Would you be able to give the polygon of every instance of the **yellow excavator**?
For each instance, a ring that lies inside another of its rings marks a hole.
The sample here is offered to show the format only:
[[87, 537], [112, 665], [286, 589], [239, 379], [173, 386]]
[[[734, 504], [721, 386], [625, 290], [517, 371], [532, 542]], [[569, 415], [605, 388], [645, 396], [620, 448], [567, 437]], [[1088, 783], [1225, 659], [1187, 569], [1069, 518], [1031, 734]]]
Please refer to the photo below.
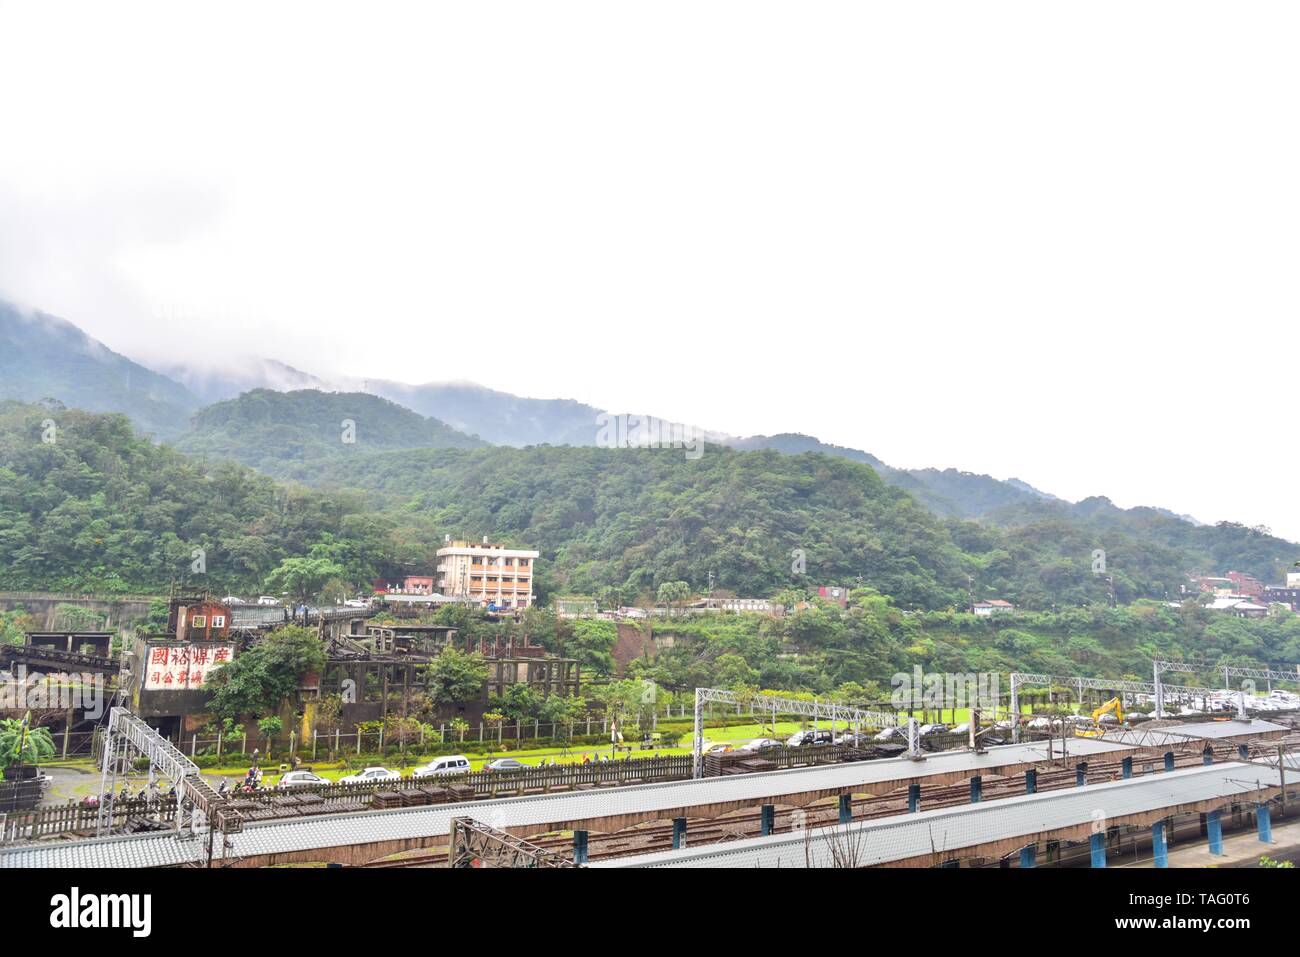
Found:
[[1101, 717], [1109, 713], [1113, 713], [1118, 723], [1122, 725], [1124, 718], [1121, 698], [1114, 697], [1093, 711], [1091, 715], [1092, 727], [1075, 732], [1078, 736], [1094, 737], [1101, 736], [1106, 730], [1100, 723]]

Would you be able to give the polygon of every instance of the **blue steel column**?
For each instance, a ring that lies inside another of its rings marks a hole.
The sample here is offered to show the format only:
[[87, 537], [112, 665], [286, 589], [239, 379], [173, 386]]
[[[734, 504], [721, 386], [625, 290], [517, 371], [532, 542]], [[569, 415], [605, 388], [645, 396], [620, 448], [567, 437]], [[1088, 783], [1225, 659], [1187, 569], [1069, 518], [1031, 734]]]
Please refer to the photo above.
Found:
[[1249, 746], [1244, 743], [1238, 745], [1238, 755], [1243, 759], [1249, 759]]
[[1076, 786], [1081, 787], [1085, 786], [1087, 783], [1087, 779], [1086, 775], [1087, 771], [1087, 764], [1082, 762], [1076, 765]]
[[1030, 845], [1021, 849], [1020, 854], [1020, 867], [1023, 869], [1036, 867], [1036, 845]]
[[1090, 834], [1091, 867], [1096, 868], [1106, 868], [1106, 834], [1103, 830], [1102, 832]]
[[970, 803], [979, 803], [982, 795], [982, 777], [977, 775], [970, 779]]
[[1133, 757], [1126, 757], [1122, 759], [1122, 779], [1131, 779], [1133, 775]]
[[1223, 855], [1221, 818], [1219, 811], [1211, 811], [1207, 816], [1207, 831], [1210, 853], [1214, 855]]
[[909, 785], [908, 792], [908, 813], [915, 813], [919, 811], [919, 807], [921, 790], [921, 785], [915, 783]]
[[1214, 760], [1214, 755], [1211, 748], [1207, 747], [1203, 752], [1203, 764], [1207, 766], [1212, 765]]
[[588, 846], [589, 832], [586, 830], [575, 830], [573, 833], [573, 860], [575, 864], [585, 864], [588, 860]]
[[1173, 751], [1165, 752], [1164, 759], [1164, 768], [1167, 773], [1175, 770], [1175, 761]]
[[1032, 768], [1025, 771], [1025, 794], [1035, 794], [1037, 791], [1037, 770]]
[[1257, 807], [1256, 812], [1259, 841], [1266, 843], [1271, 843], [1271, 811], [1267, 804], [1260, 803]]
[[672, 847], [674, 850], [684, 848], [687, 826], [687, 820], [685, 817], [673, 818], [672, 841]]
[[774, 831], [775, 807], [771, 804], [763, 804], [760, 810], [760, 824], [762, 836], [770, 836]]
[[1159, 868], [1168, 868], [1168, 853], [1165, 835], [1165, 822], [1161, 820], [1153, 823], [1151, 828], [1152, 836], [1152, 846], [1154, 858], [1154, 867]]
[[843, 794], [839, 796], [839, 824], [846, 824], [851, 823], [852, 819], [851, 794]]

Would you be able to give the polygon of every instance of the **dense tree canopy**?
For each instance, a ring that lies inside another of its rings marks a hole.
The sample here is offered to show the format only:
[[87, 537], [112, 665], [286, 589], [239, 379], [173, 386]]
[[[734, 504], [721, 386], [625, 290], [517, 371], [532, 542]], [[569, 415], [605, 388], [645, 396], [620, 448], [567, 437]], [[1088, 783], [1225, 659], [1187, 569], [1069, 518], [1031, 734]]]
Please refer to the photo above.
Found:
[[[345, 576], [358, 582], [374, 577], [388, 557], [405, 554], [408, 546], [395, 538], [397, 523], [371, 511], [359, 497], [323, 493], [279, 484], [237, 465], [200, 463], [134, 435], [125, 417], [65, 410], [52, 413], [43, 407], [0, 402], [0, 588], [103, 593], [160, 590], [179, 579], [208, 585], [214, 592], [255, 587], [286, 557], [307, 555], [322, 542], [335, 542]], [[58, 429], [51, 436], [41, 422], [54, 415]], [[196, 549], [203, 553], [202, 572], [195, 570]]]
[[212, 673], [211, 684], [213, 691], [208, 707], [215, 715], [236, 720], [249, 717], [264, 717], [276, 711], [283, 701], [292, 699], [296, 694], [303, 676], [314, 672], [319, 673], [325, 662], [324, 650], [314, 630], [292, 625], [277, 629]]
[[[841, 687], [880, 688], [894, 672], [918, 663], [941, 670], [1032, 670], [1145, 675], [1151, 653], [1300, 661], [1294, 616], [1249, 621], [1211, 614], [1191, 603], [1177, 608], [1190, 572], [1238, 569], [1275, 582], [1297, 557], [1297, 547], [1259, 529], [1230, 524], [1196, 526], [1156, 510], [1121, 510], [1095, 499], [1065, 511], [1050, 502], [1012, 507], [996, 521], [941, 520], [900, 489], [886, 486], [868, 464], [829, 456], [710, 448], [696, 461], [679, 451], [551, 447], [446, 449], [369, 453], [303, 470], [318, 488], [281, 484], [237, 465], [196, 461], [140, 438], [122, 417], [10, 403], [0, 405], [0, 588], [110, 592], [160, 590], [176, 579], [203, 583], [219, 593], [267, 586], [304, 598], [328, 580], [360, 589], [374, 577], [433, 567], [444, 535], [493, 538], [542, 550], [534, 585], [543, 600], [555, 593], [596, 595], [605, 606], [664, 598], [676, 606], [711, 582], [720, 593], [775, 597], [791, 607], [821, 583], [855, 587], [851, 608], [816, 602], [779, 620], [756, 616], [677, 616], [654, 624], [657, 635], [671, 627], [672, 644], [635, 668], [667, 687], [687, 689], [700, 684], [758, 685], [825, 693]], [[560, 620], [542, 609], [529, 609], [522, 622], [486, 623], [465, 607], [440, 611], [438, 619], [463, 630], [513, 629], [581, 662], [589, 679], [612, 674], [614, 633], [608, 622]], [[969, 597], [1010, 599], [1023, 613], [993, 622], [958, 613]], [[450, 661], [441, 666], [450, 696], [472, 682], [473, 662]], [[227, 710], [255, 705], [256, 694], [229, 690]], [[1106, 575], [1092, 568], [1096, 548], [1106, 552]], [[204, 555], [204, 578], [192, 572], [195, 549]], [[45, 421], [53, 415], [59, 428], [51, 440]], [[14, 641], [16, 617], [0, 635]]]

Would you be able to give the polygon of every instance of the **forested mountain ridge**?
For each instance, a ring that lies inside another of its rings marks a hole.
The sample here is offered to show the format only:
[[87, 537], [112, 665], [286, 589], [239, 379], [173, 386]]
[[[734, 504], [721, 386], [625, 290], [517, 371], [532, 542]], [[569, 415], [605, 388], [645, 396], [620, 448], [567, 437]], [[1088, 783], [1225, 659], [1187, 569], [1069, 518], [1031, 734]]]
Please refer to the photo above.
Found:
[[[427, 514], [453, 534], [501, 535], [536, 544], [551, 563], [559, 587], [581, 592], [612, 584], [634, 593], [651, 582], [682, 579], [701, 589], [712, 571], [716, 586], [749, 595], [769, 595], [784, 586], [863, 583], [894, 597], [901, 607], [937, 608], [963, 605], [970, 590], [976, 599], [999, 597], [1038, 608], [1110, 601], [1107, 577], [1093, 573], [1093, 551], [1104, 548], [1117, 600], [1181, 598], [1188, 572], [1230, 567], [1278, 581], [1300, 548], [1264, 532], [1228, 524], [1198, 528], [1151, 510], [1098, 512], [1086, 521], [1045, 500], [1004, 529], [990, 523], [939, 519], [898, 488], [889, 487], [867, 464], [815, 453], [740, 452], [712, 445], [698, 461], [687, 460], [680, 451], [555, 448], [412, 451], [370, 455], [320, 469], [303, 470], [295, 476], [323, 487], [357, 489], [402, 512]], [[807, 579], [791, 573], [791, 551], [804, 551]]]
[[50, 398], [67, 405], [102, 412], [126, 413], [141, 430], [162, 438], [173, 438], [185, 429], [189, 415], [201, 405], [200, 400], [178, 383], [116, 353], [69, 322], [44, 313], [26, 313], [0, 299], [0, 398], [30, 402]]
[[245, 357], [223, 356], [223, 364], [216, 368], [198, 368], [182, 363], [158, 363], [155, 370], [182, 384], [206, 404], [220, 402], [257, 389], [269, 389], [282, 392], [312, 389], [323, 391], [344, 391], [313, 375], [303, 372], [277, 360], [260, 357]]
[[430, 383], [415, 385], [384, 380], [368, 380], [366, 384], [369, 390], [422, 414], [437, 417], [461, 431], [480, 436], [490, 443], [521, 447], [536, 444], [569, 445], [595, 445], [600, 409], [569, 399], [538, 399], [519, 396], [467, 382]]
[[[198, 367], [182, 361], [159, 365], [155, 373], [116, 354], [64, 320], [40, 313], [28, 316], [0, 303], [0, 343], [9, 342], [8, 352], [0, 355], [0, 396], [32, 401], [49, 397], [74, 407], [126, 413], [145, 432], [207, 455], [237, 459], [278, 474], [294, 457], [289, 448], [309, 457], [330, 451], [331, 442], [321, 443], [317, 422], [299, 436], [283, 420], [273, 438], [265, 432], [258, 438], [271, 440], [256, 455], [235, 438], [224, 439], [207, 424], [206, 435], [187, 436], [188, 417], [208, 399], [237, 401], [240, 394], [310, 390], [373, 393], [445, 424], [448, 428], [492, 443], [522, 447], [539, 444], [589, 446], [597, 444], [604, 410], [572, 400], [527, 398], [465, 382], [437, 382], [414, 385], [379, 379], [332, 383], [272, 359], [227, 361], [215, 367]], [[706, 438], [745, 451], [772, 449], [789, 454], [819, 452], [871, 465], [886, 483], [904, 489], [940, 517], [997, 519], [1002, 510], [1058, 499], [1022, 482], [951, 469], [903, 469], [891, 467], [869, 452], [823, 442], [813, 436], [795, 433], [741, 437], [703, 429]], [[445, 434], [426, 441], [400, 440], [384, 447], [463, 445]]]
[[[0, 393], [126, 412], [139, 430], [214, 461], [237, 460], [272, 475], [360, 488], [366, 494], [399, 488], [410, 498], [421, 482], [399, 458], [377, 469], [370, 461], [375, 452], [481, 446], [484, 440], [456, 428], [479, 422], [492, 432], [485, 437], [525, 446], [547, 437], [573, 443], [574, 462], [605, 462], [592, 456], [601, 411], [574, 401], [528, 399], [467, 384], [374, 384], [436, 413], [433, 419], [372, 394], [258, 389], [198, 411], [189, 430], [184, 425], [199, 403], [189, 389], [112, 352], [69, 323], [44, 314], [29, 315], [0, 304], [0, 329], [10, 348], [0, 352]], [[931, 513], [928, 526], [947, 538], [966, 563], [958, 574], [905, 581], [892, 570], [899, 600], [927, 607], [960, 601], [966, 575], [976, 597], [1001, 597], [1034, 607], [1109, 599], [1109, 590], [1091, 570], [1090, 551], [1105, 548], [1118, 601], [1140, 596], [1177, 599], [1189, 572], [1246, 571], [1265, 581], [1280, 581], [1300, 549], [1265, 532], [1226, 523], [1203, 527], [1158, 508], [1120, 509], [1101, 496], [1069, 504], [1016, 480], [1004, 481], [951, 469], [893, 469], [868, 452], [824, 443], [810, 435], [786, 434], [721, 439], [751, 455], [770, 448], [795, 459], [813, 452], [871, 469], [887, 485], [904, 492]], [[456, 528], [457, 533], [478, 535], [500, 530], [541, 546], [538, 534], [551, 531], [543, 521], [486, 521], [495, 513], [475, 503], [482, 493], [474, 481], [452, 481], [443, 469], [424, 511], [399, 511], [402, 540], [418, 551], [452, 492], [461, 497], [463, 512], [482, 528]], [[572, 564], [566, 559], [550, 564], [556, 582], [575, 588], [595, 583], [635, 589], [647, 576], [644, 568], [608, 565], [594, 579], [584, 558]], [[546, 515], [567, 500], [555, 485], [534, 497], [525, 483], [521, 498], [512, 488], [507, 519], [526, 501], [531, 515]], [[846, 551], [819, 572], [866, 582], [882, 570]], [[243, 373], [285, 384], [312, 381], [309, 375], [268, 360]], [[556, 451], [544, 463], [579, 482], [596, 480], [559, 468], [567, 453]], [[501, 452], [507, 473], [527, 458], [525, 448]], [[768, 556], [760, 581], [780, 585], [779, 564]], [[825, 502], [767, 502], [765, 506], [811, 511]], [[719, 564], [719, 554], [706, 547], [696, 565]], [[344, 419], [356, 422], [355, 442], [344, 441]], [[793, 527], [810, 530], [820, 527], [802, 514]], [[799, 476], [806, 466], [795, 463], [775, 473]], [[736, 587], [758, 588], [760, 580], [741, 576]], [[903, 552], [913, 543], [895, 538], [887, 546]], [[212, 388], [232, 388], [235, 380], [228, 375]], [[922, 548], [916, 561], [929, 563], [933, 552]], [[561, 530], [559, 544], [578, 555]], [[846, 529], [864, 519], [845, 516]], [[468, 527], [470, 518], [448, 513]], [[651, 578], [667, 567], [651, 566]], [[805, 545], [782, 541], [787, 550]]]
[[870, 467], [823, 455], [789, 456], [770, 451], [742, 453], [711, 445], [699, 460], [687, 460], [681, 450], [610, 449], [557, 447], [427, 450], [378, 454], [299, 476], [324, 487], [353, 488], [378, 497], [387, 507], [426, 515], [453, 535], [484, 534], [535, 543], [563, 589], [584, 592], [604, 586], [622, 587], [628, 600], [666, 580], [684, 580], [702, 589], [712, 571], [716, 586], [748, 594], [767, 594], [803, 579], [792, 570], [794, 549], [802, 549], [807, 573], [818, 581], [841, 582], [858, 577], [906, 602], [939, 607], [958, 599], [967, 564], [941, 523], [904, 493], [886, 486]]
[[349, 577], [362, 581], [391, 556], [390, 525], [353, 498], [286, 486], [233, 463], [204, 463], [137, 436], [124, 416], [63, 409], [54, 412], [58, 430], [51, 436], [42, 423], [52, 415], [48, 407], [0, 401], [0, 589], [113, 592], [164, 591], [170, 582], [188, 579], [222, 593], [237, 587], [256, 588], [283, 558], [307, 554], [315, 545], [328, 544]]
[[1039, 609], [1109, 601], [1109, 583], [1092, 572], [1092, 550], [1104, 547], [1118, 600], [1180, 598], [1188, 571], [1232, 566], [1272, 581], [1294, 560], [1295, 546], [1255, 529], [1229, 525], [1198, 528], [1148, 509], [1142, 535], [1131, 534], [1131, 514], [1098, 506], [1087, 524], [1045, 502], [1002, 528], [986, 523], [939, 519], [865, 464], [816, 453], [793, 455], [709, 446], [697, 461], [676, 450], [532, 447], [425, 448], [350, 452], [283, 464], [286, 476], [317, 485], [315, 490], [279, 483], [233, 463], [194, 459], [139, 437], [123, 417], [59, 409], [56, 440], [43, 442], [48, 407], [7, 402], [0, 407], [0, 587], [93, 590], [159, 589], [189, 573], [193, 549], [203, 549], [210, 586], [255, 589], [278, 561], [324, 544], [340, 556], [352, 588], [398, 568], [433, 568], [441, 538], [489, 536], [539, 548], [538, 593], [604, 591], [625, 602], [648, 597], [661, 582], [679, 580], [757, 597], [822, 584], [864, 586], [890, 596], [903, 609], [961, 608], [968, 598], [999, 597]]
[[386, 399], [365, 393], [339, 393], [304, 390], [286, 392], [258, 389], [206, 407], [193, 416], [191, 430], [174, 442], [180, 451], [236, 461], [278, 476], [299, 466], [376, 450], [450, 447], [467, 448], [485, 445], [482, 439], [464, 434], [437, 419], [427, 418]]

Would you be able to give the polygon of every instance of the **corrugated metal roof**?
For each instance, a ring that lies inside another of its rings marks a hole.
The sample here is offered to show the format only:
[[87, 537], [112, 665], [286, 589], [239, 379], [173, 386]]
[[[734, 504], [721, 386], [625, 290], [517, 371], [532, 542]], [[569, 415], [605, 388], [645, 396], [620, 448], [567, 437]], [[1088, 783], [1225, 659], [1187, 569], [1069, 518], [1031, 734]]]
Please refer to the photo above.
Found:
[[1158, 729], [1144, 730], [1141, 725], [1134, 729], [1107, 730], [1102, 740], [1117, 743], [1127, 743], [1137, 746], [1152, 746], [1162, 742], [1169, 745], [1183, 743], [1189, 738], [1209, 739], [1214, 740], [1242, 736], [1248, 736], [1288, 732], [1289, 728], [1261, 719], [1243, 720], [1229, 720], [1195, 722], [1183, 724], [1173, 724]]
[[953, 809], [939, 809], [808, 831], [603, 861], [591, 867], [835, 867], [835, 853], [861, 867], [903, 860], [939, 851], [955, 853], [997, 840], [1035, 834], [1214, 798], [1251, 793], [1259, 784], [1277, 786], [1278, 772], [1252, 764], [1234, 762], [1170, 772], [1069, 790], [1021, 796]]

